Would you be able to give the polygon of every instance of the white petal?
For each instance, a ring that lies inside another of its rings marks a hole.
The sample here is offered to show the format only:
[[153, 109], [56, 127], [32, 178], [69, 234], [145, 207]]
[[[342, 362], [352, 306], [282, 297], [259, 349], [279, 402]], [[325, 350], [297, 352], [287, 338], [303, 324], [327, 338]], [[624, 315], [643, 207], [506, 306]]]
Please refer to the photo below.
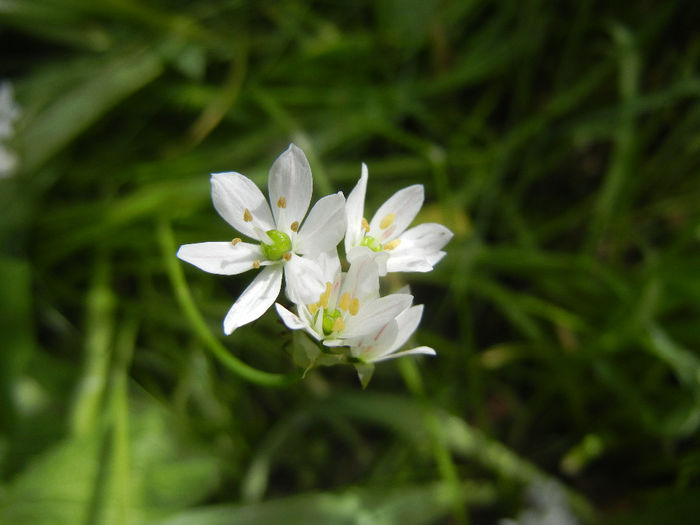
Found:
[[176, 254], [178, 258], [210, 273], [222, 275], [235, 275], [253, 268], [254, 261], [263, 259], [262, 252], [259, 245], [241, 242], [234, 245], [230, 242], [205, 242], [199, 243], [182, 245]]
[[348, 271], [343, 281], [340, 294], [349, 293], [350, 296], [359, 300], [361, 304], [376, 299], [379, 295], [379, 279], [378, 266], [372, 256], [364, 256], [356, 259], [352, 262]]
[[410, 287], [410, 285], [406, 284], [397, 290], [392, 293], [405, 294], [412, 294]]
[[365, 362], [372, 362], [375, 358], [388, 353], [388, 349], [398, 337], [398, 325], [395, 319], [391, 319], [389, 322], [377, 328], [376, 330], [361, 337], [348, 340], [346, 344], [350, 345], [350, 351], [353, 356]]
[[430, 265], [434, 266], [446, 255], [446, 251], [440, 251], [433, 253], [426, 256], [426, 260]]
[[390, 256], [386, 264], [387, 272], [428, 272], [433, 270], [433, 266], [428, 260], [425, 255], [419, 252], [415, 253], [406, 252], [404, 253], [395, 253]]
[[275, 303], [275, 307], [278, 314], [286, 326], [291, 330], [306, 329], [307, 327], [306, 323], [296, 315], [288, 310], [283, 306], [278, 303]]
[[401, 312], [411, 305], [413, 298], [411, 295], [401, 294], [391, 294], [366, 303], [360, 302], [360, 308], [358, 314], [347, 318], [345, 330], [343, 332], [343, 337], [350, 338], [360, 337], [376, 331], [391, 321]]
[[403, 311], [396, 317], [397, 331], [397, 336], [387, 348], [385, 354], [393, 352], [402, 347], [415, 331], [420, 323], [424, 307], [423, 305], [417, 305]]
[[[260, 231], [264, 232], [275, 228], [269, 207], [262, 193], [252, 180], [236, 172], [212, 174], [211, 179], [213, 204], [220, 215], [234, 228], [245, 235], [261, 241]], [[251, 220], [246, 221], [247, 216], [246, 209], [250, 215]]]
[[228, 336], [236, 329], [261, 317], [274, 302], [278, 296], [281, 287], [282, 273], [281, 265], [265, 266], [244, 291], [228, 312], [224, 320], [224, 331]]
[[352, 264], [355, 261], [363, 257], [368, 257], [374, 261], [377, 264], [379, 276], [385, 276], [387, 273], [387, 263], [390, 257], [390, 252], [384, 251], [374, 252], [367, 247], [363, 246], [356, 246], [348, 252], [346, 252], [348, 261]]
[[362, 166], [361, 177], [356, 185], [347, 197], [345, 209], [346, 217], [346, 224], [345, 247], [346, 253], [349, 253], [353, 247], [358, 246], [363, 236], [362, 222], [368, 177], [368, 171], [367, 167], [363, 162]]
[[421, 346], [411, 349], [397, 352], [380, 357], [371, 361], [374, 363], [404, 356], [409, 355], [421, 354], [428, 355], [436, 355], [436, 351], [432, 348], [425, 346]]
[[[373, 237], [383, 244], [397, 237], [410, 225], [422, 206], [424, 198], [424, 189], [422, 185], [413, 185], [398, 191], [383, 204], [376, 213], [370, 223], [370, 230], [369, 235]], [[384, 229], [380, 226], [385, 222], [389, 224], [384, 224]]]
[[268, 181], [268, 189], [272, 211], [278, 229], [289, 234], [290, 227], [293, 222], [301, 223], [308, 209], [312, 193], [312, 179], [311, 170], [307, 159], [303, 151], [294, 144], [290, 144], [287, 150], [277, 158], [270, 169]]
[[295, 249], [296, 253], [313, 255], [335, 249], [345, 233], [345, 199], [341, 191], [336, 194], [326, 196], [319, 200], [313, 207], [298, 234]]
[[314, 258], [321, 270], [321, 279], [324, 283], [329, 282], [333, 283], [338, 277], [341, 271], [341, 265], [337, 250], [335, 249], [320, 254]]
[[442, 225], [437, 223], [424, 223], [408, 230], [401, 235], [401, 242], [395, 250], [398, 252], [408, 249], [406, 246], [426, 252], [433, 253], [440, 251], [452, 238], [453, 234], [449, 229]]
[[309, 304], [318, 301], [320, 295], [325, 289], [325, 284], [322, 280], [322, 271], [319, 265], [313, 259], [306, 257], [302, 257], [292, 254], [291, 259], [284, 264], [286, 284], [286, 291], [287, 295], [292, 302], [299, 304]]
[[310, 314], [305, 304], [297, 304], [297, 308], [299, 315], [294, 314], [276, 302], [276, 308], [278, 313], [287, 327], [293, 330], [298, 329], [303, 329], [316, 340], [322, 340], [324, 336], [322, 329], [322, 315], [320, 321], [317, 317], [317, 322], [314, 326], [314, 316]]

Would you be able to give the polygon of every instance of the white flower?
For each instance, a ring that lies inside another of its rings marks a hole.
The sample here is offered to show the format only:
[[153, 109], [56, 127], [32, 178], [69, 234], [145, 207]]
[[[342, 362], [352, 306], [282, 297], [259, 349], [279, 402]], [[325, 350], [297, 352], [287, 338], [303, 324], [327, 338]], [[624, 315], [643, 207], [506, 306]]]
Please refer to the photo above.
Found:
[[411, 305], [413, 298], [410, 294], [395, 294], [379, 297], [378, 267], [372, 257], [362, 257], [355, 260], [346, 274], [341, 272], [337, 256], [326, 254], [327, 260], [321, 263], [324, 278], [328, 279], [325, 284], [325, 290], [315, 298], [314, 302], [304, 303], [297, 303], [298, 316], [277, 303], [276, 308], [284, 323], [291, 329], [303, 329], [326, 346], [332, 347], [345, 345], [345, 340], [362, 337], [377, 330]]
[[424, 272], [431, 271], [436, 263], [446, 254], [442, 249], [453, 236], [449, 229], [437, 223], [426, 223], [407, 230], [421, 208], [424, 198], [424, 190], [422, 185], [413, 185], [398, 191], [381, 206], [369, 222], [363, 216], [368, 174], [367, 166], [363, 164], [360, 179], [346, 200], [346, 221], [345, 248], [348, 259], [352, 262], [356, 258], [371, 252], [388, 254], [385, 266], [379, 258], [381, 276], [389, 272]]
[[345, 200], [342, 193], [326, 196], [317, 202], [304, 220], [311, 199], [312, 179], [310, 167], [302, 150], [293, 144], [271, 165], [268, 181], [269, 205], [255, 183], [241, 174], [234, 172], [212, 174], [211, 178], [213, 203], [219, 214], [235, 229], [260, 243], [249, 243], [237, 238], [230, 242], [210, 242], [182, 245], [176, 256], [207, 272], [224, 275], [234, 275], [253, 269], [263, 268], [230, 309], [224, 320], [224, 332], [229, 335], [237, 328], [258, 319], [273, 303], [280, 293], [283, 272], [285, 276], [287, 296], [294, 302], [310, 303], [318, 297], [325, 287], [317, 260], [323, 253], [334, 249], [342, 238], [345, 230], [344, 207]]
[[436, 355], [435, 349], [425, 346], [421, 346], [406, 350], [398, 351], [406, 342], [416, 330], [420, 322], [423, 311], [423, 305], [417, 305], [408, 307], [378, 329], [366, 335], [346, 341], [350, 348], [352, 357], [358, 362], [368, 364], [413, 354], [421, 354]]
[[414, 332], [421, 318], [423, 306], [412, 306], [413, 296], [406, 292], [379, 297], [378, 265], [374, 257], [365, 255], [354, 260], [347, 274], [340, 273], [339, 261], [331, 256], [321, 263], [326, 278], [333, 275], [332, 280], [327, 281], [325, 290], [313, 304], [297, 304], [298, 316], [279, 304], [275, 305], [278, 313], [287, 327], [294, 330], [302, 329], [327, 347], [348, 347], [349, 359], [355, 364], [364, 386], [368, 382], [373, 363], [410, 354], [436, 354], [432, 348], [423, 347], [397, 352]]
[[344, 343], [349, 344], [351, 357], [363, 387], [366, 387], [370, 380], [374, 370], [374, 363], [405, 356], [418, 354], [431, 355], [436, 355], [435, 349], [427, 346], [420, 346], [405, 350], [398, 351], [408, 340], [418, 327], [423, 313], [423, 305], [408, 306], [396, 316], [378, 329], [364, 336], [348, 340]]
[[12, 85], [8, 82], [2, 82], [0, 85], [0, 179], [10, 176], [15, 170], [18, 163], [18, 156], [1, 142], [5, 140], [11, 139], [14, 133], [14, 122], [20, 117], [20, 110], [13, 98], [13, 90]]

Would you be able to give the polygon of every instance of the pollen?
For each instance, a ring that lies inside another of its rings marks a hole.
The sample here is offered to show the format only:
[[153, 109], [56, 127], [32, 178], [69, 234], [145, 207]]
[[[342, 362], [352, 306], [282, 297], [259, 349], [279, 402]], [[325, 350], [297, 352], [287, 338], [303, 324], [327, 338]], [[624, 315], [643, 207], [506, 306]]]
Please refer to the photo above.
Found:
[[341, 297], [337, 305], [340, 310], [348, 311], [350, 309], [351, 303], [351, 298], [349, 293], [345, 292]]
[[352, 316], [356, 316], [359, 311], [360, 304], [358, 298], [354, 298], [350, 303], [349, 312]]
[[255, 269], [259, 269], [260, 267], [260, 261], [258, 260], [254, 260], [253, 264], [253, 268]]
[[288, 252], [284, 254], [283, 257], [285, 261], [289, 261], [291, 258], [291, 252]]
[[234, 246], [241, 242], [242, 242], [240, 238], [234, 238], [231, 242], [232, 245]]
[[345, 324], [343, 320], [340, 317], [336, 319], [335, 320], [333, 324], [332, 329], [333, 332], [337, 332], [342, 330], [345, 328]]
[[385, 250], [392, 250], [399, 246], [401, 242], [401, 240], [399, 239], [395, 239], [385, 244], [384, 247]]
[[246, 208], [244, 210], [243, 216], [243, 220], [246, 222], [251, 222], [252, 220], [252, 215], [250, 211]]
[[324, 307], [324, 308], [328, 308], [328, 303], [331, 291], [331, 283], [327, 281], [325, 292], [322, 293], [319, 301], [320, 305]]
[[362, 220], [361, 224], [361, 228], [365, 230], [367, 232], [369, 232], [370, 229], [369, 224], [366, 218], [363, 217]]
[[279, 198], [277, 202], [277, 206], [280, 208], [286, 208], [286, 198], [283, 196], [279, 197]]
[[293, 232], [297, 232], [299, 228], [299, 223], [298, 221], [294, 221], [291, 225], [290, 228]]
[[385, 229], [389, 227], [394, 221], [395, 217], [395, 213], [389, 213], [383, 217], [380, 223], [380, 227], [381, 229]]

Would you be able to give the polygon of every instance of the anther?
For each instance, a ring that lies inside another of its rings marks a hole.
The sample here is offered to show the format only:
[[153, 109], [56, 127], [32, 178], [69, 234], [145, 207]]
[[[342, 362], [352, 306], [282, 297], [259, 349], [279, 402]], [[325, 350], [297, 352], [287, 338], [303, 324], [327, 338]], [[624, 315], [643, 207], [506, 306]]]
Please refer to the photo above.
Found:
[[345, 327], [344, 321], [340, 317], [336, 319], [335, 320], [332, 326], [332, 330], [333, 332], [337, 332], [343, 330]]
[[321, 294], [319, 302], [321, 306], [325, 307], [323, 308], [328, 308], [328, 302], [330, 297], [331, 289], [331, 283], [327, 281], [325, 291]]
[[243, 216], [243, 220], [246, 222], [251, 222], [252, 220], [252, 216], [250, 211], [246, 208], [244, 210]]
[[311, 315], [314, 315], [318, 310], [320, 306], [321, 305], [317, 302], [318, 303], [314, 303], [307, 305], [307, 307]]
[[358, 298], [354, 298], [351, 303], [349, 309], [349, 313], [353, 316], [357, 315], [359, 311], [359, 306], [360, 306]]
[[392, 250], [396, 248], [401, 243], [401, 239], [395, 239], [385, 244], [384, 247], [385, 250]]
[[279, 197], [279, 198], [277, 202], [277, 206], [280, 208], [286, 208], [286, 198], [283, 196]]
[[380, 227], [381, 229], [385, 229], [391, 225], [394, 221], [395, 217], [395, 213], [390, 213], [385, 216], [382, 219], [380, 223]]
[[296, 232], [298, 231], [299, 227], [299, 223], [298, 221], [294, 221], [291, 225], [290, 227], [291, 231]]
[[369, 224], [366, 218], [363, 217], [361, 223], [361, 228], [365, 230], [367, 232], [369, 232], [370, 229]]
[[341, 297], [338, 303], [338, 308], [345, 311], [349, 310], [349, 309], [351, 305], [351, 298], [349, 293], [345, 292]]
[[283, 257], [285, 261], [289, 261], [291, 258], [291, 252], [288, 252], [284, 254]]
[[231, 242], [233, 246], [237, 245], [238, 243], [242, 242], [240, 238], [234, 238]]
[[259, 269], [260, 267], [260, 261], [258, 260], [254, 260], [253, 264], [253, 268], [255, 269]]

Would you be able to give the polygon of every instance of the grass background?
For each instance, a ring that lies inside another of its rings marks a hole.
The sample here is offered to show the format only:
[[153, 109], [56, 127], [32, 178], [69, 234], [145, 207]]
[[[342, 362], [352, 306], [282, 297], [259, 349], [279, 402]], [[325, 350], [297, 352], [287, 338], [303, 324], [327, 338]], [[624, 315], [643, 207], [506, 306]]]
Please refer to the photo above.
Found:
[[[580, 522], [620, 524], [695, 523], [700, 506], [700, 355], [700, 176], [700, 36], [695, 2], [417, 1], [272, 1], [0, 0], [0, 77], [11, 79], [23, 113], [13, 145], [22, 160], [18, 174], [0, 182], [0, 522], [22, 524], [443, 523], [496, 523], [528, 506], [527, 487], [546, 479], [563, 489]], [[238, 170], [264, 186], [270, 164], [291, 140], [304, 149], [313, 167], [316, 198], [337, 189], [351, 190], [365, 161], [370, 170], [369, 210], [406, 185], [424, 183], [427, 201], [417, 221], [440, 221], [457, 233], [436, 272], [392, 276], [394, 286], [409, 283], [426, 312], [415, 341], [437, 348], [438, 358], [383, 363], [364, 392], [350, 367], [318, 369], [301, 381], [291, 381], [290, 337], [272, 313], [226, 338], [220, 333], [223, 315], [250, 278], [210, 276], [174, 259], [178, 244], [233, 237], [210, 203], [208, 173]]]

